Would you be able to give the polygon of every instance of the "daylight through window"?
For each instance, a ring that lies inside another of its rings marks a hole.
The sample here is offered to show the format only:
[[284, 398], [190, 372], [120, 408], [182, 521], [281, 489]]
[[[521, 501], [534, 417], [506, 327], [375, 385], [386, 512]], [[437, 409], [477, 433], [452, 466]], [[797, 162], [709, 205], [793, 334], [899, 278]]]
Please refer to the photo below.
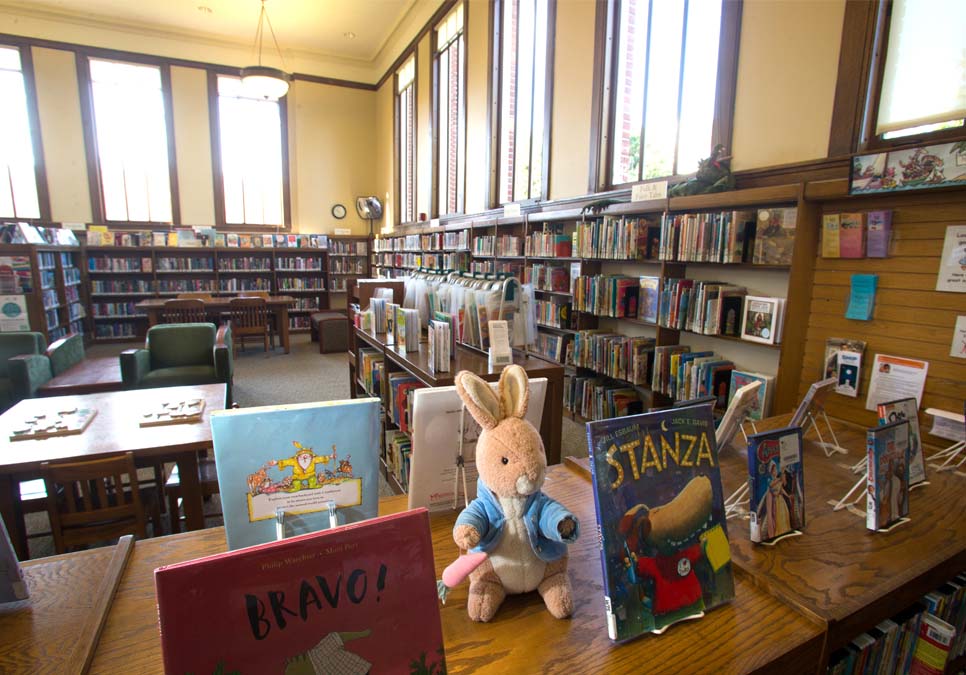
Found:
[[0, 178], [0, 217], [29, 218], [40, 218], [40, 213], [37, 189], [37, 179], [33, 147], [27, 107], [26, 91], [19, 49], [0, 46], [0, 101], [4, 101], [0, 108], [0, 169], [4, 173]]
[[408, 59], [397, 73], [396, 98], [396, 121], [398, 149], [397, 186], [399, 197], [399, 220], [404, 223], [416, 221], [415, 194], [415, 175], [416, 171], [415, 156], [415, 55]]
[[464, 22], [464, 6], [460, 2], [436, 28], [435, 76], [436, 80], [436, 136], [438, 171], [437, 196], [437, 214], [443, 215], [463, 212], [465, 125], [465, 98], [464, 63], [465, 59]]

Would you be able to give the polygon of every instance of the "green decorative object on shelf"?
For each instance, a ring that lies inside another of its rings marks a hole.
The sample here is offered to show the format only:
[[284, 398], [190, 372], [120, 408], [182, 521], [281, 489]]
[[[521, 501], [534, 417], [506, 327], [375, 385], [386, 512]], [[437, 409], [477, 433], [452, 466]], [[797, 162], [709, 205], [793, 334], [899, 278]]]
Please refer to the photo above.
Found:
[[725, 149], [723, 145], [717, 144], [713, 150], [710, 156], [699, 161], [699, 168], [695, 176], [670, 188], [667, 194], [671, 197], [676, 197], [727, 191], [735, 189], [735, 181], [730, 169], [730, 155], [724, 155]]

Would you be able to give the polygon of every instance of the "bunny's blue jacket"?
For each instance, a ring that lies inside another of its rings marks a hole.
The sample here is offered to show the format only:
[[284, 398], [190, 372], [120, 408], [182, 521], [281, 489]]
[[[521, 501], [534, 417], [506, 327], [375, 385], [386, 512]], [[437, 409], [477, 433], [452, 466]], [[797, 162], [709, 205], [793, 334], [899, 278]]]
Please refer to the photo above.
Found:
[[[566, 544], [575, 542], [579, 533], [579, 525], [576, 517], [559, 503], [539, 491], [528, 497], [524, 509], [524, 519], [530, 542], [536, 556], [545, 562], [552, 562], [561, 558], [566, 552]], [[505, 517], [499, 502], [482, 480], [478, 479], [477, 496], [457, 518], [456, 525], [472, 525], [480, 534], [480, 542], [471, 551], [489, 553], [499, 543], [505, 524]], [[577, 525], [569, 538], [563, 539], [558, 531], [558, 526], [566, 517], [571, 517]]]

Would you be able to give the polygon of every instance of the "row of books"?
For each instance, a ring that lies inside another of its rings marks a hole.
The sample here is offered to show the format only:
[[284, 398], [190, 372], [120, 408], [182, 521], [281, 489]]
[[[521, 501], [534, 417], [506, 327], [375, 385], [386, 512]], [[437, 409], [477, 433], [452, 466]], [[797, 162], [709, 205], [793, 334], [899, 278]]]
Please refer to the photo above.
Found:
[[579, 276], [573, 281], [574, 309], [604, 317], [629, 318], [638, 318], [639, 278], [623, 275], [595, 275], [593, 276]]
[[567, 234], [548, 231], [530, 233], [525, 239], [524, 251], [526, 256], [531, 257], [571, 257], [573, 253], [573, 237]]
[[[747, 293], [743, 287], [712, 281], [695, 281], [687, 279], [665, 279], [658, 308], [657, 323], [664, 326], [679, 328], [702, 334], [739, 337], [741, 330], [743, 300]], [[642, 277], [642, 288], [645, 283]]]
[[362, 258], [331, 258], [329, 266], [329, 271], [333, 273], [342, 274], [357, 274], [361, 275], [366, 273], [366, 261]]
[[412, 252], [427, 251], [446, 251], [469, 250], [469, 230], [462, 230], [455, 232], [442, 232], [422, 234], [414, 234], [384, 238], [375, 238], [374, 243], [374, 252], [393, 252], [408, 251]]
[[601, 220], [582, 221], [578, 223], [573, 235], [573, 249], [577, 257], [616, 260], [640, 260], [655, 259], [656, 250], [654, 245], [658, 232], [657, 224], [651, 219], [644, 217], [626, 217], [604, 216]]
[[[173, 257], [157, 257], [157, 271], [196, 271], [209, 272], [214, 271], [213, 260], [211, 257], [200, 257], [177, 256]], [[146, 272], [151, 271], [150, 266], [150, 257], [142, 258], [141, 270]], [[146, 268], [144, 264], [146, 260], [148, 264]]]
[[572, 319], [571, 303], [563, 302], [556, 302], [552, 300], [539, 300], [534, 301], [535, 311], [535, 318], [538, 326], [543, 326], [566, 329], [570, 329], [572, 326], [571, 317]]
[[470, 263], [469, 267], [469, 271], [473, 273], [494, 274], [494, 273], [503, 274], [520, 278], [523, 272], [523, 267], [522, 262], [494, 259], [487, 260], [476, 260]]
[[218, 271], [271, 271], [271, 259], [267, 257], [232, 256], [227, 258], [221, 256], [217, 262]]
[[533, 346], [533, 351], [547, 359], [561, 363], [565, 363], [567, 357], [568, 345], [573, 341], [573, 336], [564, 334], [555, 334], [547, 332], [538, 332], [535, 338], [535, 342]]
[[877, 210], [865, 212], [823, 214], [822, 222], [822, 237], [821, 254], [823, 258], [888, 258], [893, 213], [889, 210]]
[[41, 290], [41, 296], [44, 309], [50, 309], [55, 308], [59, 305], [59, 301], [57, 291], [54, 289], [50, 289], [46, 290]]
[[368, 255], [368, 242], [364, 240], [350, 241], [335, 239], [330, 239], [328, 249], [330, 254], [341, 255], [347, 255], [364, 256]]
[[569, 347], [568, 362], [576, 367], [587, 368], [601, 374], [637, 385], [647, 386], [651, 381], [651, 372], [654, 362], [655, 339], [647, 337], [633, 337], [596, 330], [582, 330], [575, 335], [572, 343]]
[[82, 304], [78, 302], [73, 302], [68, 304], [67, 308], [68, 318], [69, 321], [74, 322], [87, 316], [86, 310]]
[[328, 236], [323, 234], [246, 234], [217, 232], [212, 228], [181, 228], [164, 231], [111, 232], [104, 226], [90, 226], [87, 231], [87, 246], [143, 247], [217, 247], [240, 248], [304, 248], [327, 249], [329, 244]]
[[531, 283], [536, 290], [548, 291], [562, 293], [572, 293], [575, 279], [580, 276], [581, 268], [581, 263], [570, 263], [569, 268], [558, 264], [547, 264], [539, 263], [525, 267], [523, 271], [523, 283]]
[[68, 302], [81, 302], [80, 290], [78, 285], [72, 285], [64, 287], [65, 297]]
[[92, 303], [93, 316], [96, 318], [112, 318], [124, 316], [127, 317], [146, 316], [135, 308], [136, 302], [118, 303]]
[[566, 375], [564, 385], [564, 406], [566, 410], [585, 419], [594, 420], [616, 418], [643, 412], [646, 405], [639, 391], [625, 384], [609, 381], [601, 377], [572, 376]]
[[108, 323], [102, 322], [94, 324], [94, 336], [101, 339], [110, 338], [128, 338], [135, 337], [137, 333], [135, 325], [129, 322], [115, 323]]
[[450, 371], [450, 360], [453, 355], [452, 346], [454, 335], [451, 323], [448, 321], [434, 320], [429, 321], [427, 328], [429, 359], [429, 366], [432, 371], [441, 373]]
[[662, 219], [660, 233], [659, 259], [667, 261], [727, 263], [749, 263], [761, 265], [791, 265], [798, 211], [793, 208], [769, 208], [770, 209], [728, 211], [707, 213], [665, 214]]
[[114, 279], [102, 280], [98, 279], [96, 280], [91, 280], [91, 292], [95, 294], [113, 294], [117, 293], [148, 294], [155, 292], [155, 282], [149, 280], [137, 279]]
[[96, 256], [88, 256], [88, 272], [150, 272], [152, 269], [142, 270], [142, 264], [144, 260], [150, 261], [150, 258], [129, 257], [125, 258]]
[[[261, 278], [253, 278], [248, 277], [244, 278], [219, 279], [218, 283], [218, 289], [223, 292], [246, 291], [272, 291], [270, 279]], [[166, 282], [162, 281], [160, 290], [172, 290], [168, 288], [173, 282]], [[282, 290], [285, 280], [279, 279], [279, 290]], [[175, 288], [174, 290], [185, 290], [187, 289]], [[180, 285], [182, 282], [175, 282]]]
[[323, 269], [322, 260], [317, 257], [278, 257], [275, 264], [276, 270], [297, 271], [320, 271]]
[[411, 417], [412, 407], [412, 391], [427, 386], [415, 377], [404, 372], [389, 373], [389, 385], [387, 409], [391, 421], [403, 432], [412, 433]]
[[[278, 290], [312, 290], [325, 291], [325, 284], [323, 278], [313, 277], [308, 278], [292, 277], [278, 277], [277, 282]], [[255, 279], [249, 281], [264, 283], [264, 290], [268, 290], [270, 285], [269, 280], [265, 279]], [[236, 282], [245, 282], [245, 279], [238, 280], [233, 279], [227, 281]]]
[[449, 270], [465, 270], [469, 268], [470, 261], [469, 254], [465, 252], [445, 253], [400, 253], [381, 253], [376, 256], [376, 264], [391, 267], [411, 269], [423, 268]]
[[473, 245], [473, 255], [479, 255], [503, 257], [514, 256], [521, 256], [522, 252], [522, 243], [520, 237], [509, 235], [482, 235], [474, 238]]
[[409, 435], [400, 431], [392, 430], [387, 430], [385, 436], [385, 460], [389, 474], [393, 476], [404, 492], [408, 492], [412, 450], [412, 442]]
[[359, 352], [360, 366], [360, 371], [359, 375], [364, 388], [371, 396], [380, 397], [381, 393], [382, 373], [383, 375], [384, 365], [381, 354], [378, 350], [366, 348], [360, 348]]

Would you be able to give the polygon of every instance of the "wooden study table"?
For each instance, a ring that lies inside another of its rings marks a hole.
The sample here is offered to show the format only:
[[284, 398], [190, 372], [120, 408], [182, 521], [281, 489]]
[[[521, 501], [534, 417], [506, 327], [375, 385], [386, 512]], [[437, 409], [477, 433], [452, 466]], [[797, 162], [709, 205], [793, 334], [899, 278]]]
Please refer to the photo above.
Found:
[[[570, 575], [575, 595], [575, 615], [567, 621], [552, 618], [537, 593], [508, 597], [492, 623], [472, 623], [466, 612], [467, 584], [454, 588], [441, 611], [448, 673], [480, 673], [537, 672], [568, 673], [714, 672], [727, 673], [814, 673], [822, 647], [823, 629], [819, 623], [773, 598], [742, 577], [736, 578], [736, 600], [710, 612], [700, 620], [678, 624], [659, 636], [645, 636], [622, 645], [611, 643], [606, 632], [599, 551], [594, 534], [594, 507], [589, 483], [562, 465], [550, 467], [544, 490], [570, 508], [582, 522], [581, 539], [570, 548]], [[91, 673], [162, 672], [153, 575], [155, 567], [225, 551], [223, 527], [137, 542], [112, 606], [94, 656]], [[458, 551], [451, 537], [456, 511], [432, 515], [431, 524], [437, 575], [456, 557]], [[381, 515], [406, 509], [405, 495], [380, 501]]]
[[[295, 297], [281, 295], [283, 296], [272, 296], [266, 299], [267, 310], [274, 316], [281, 343], [286, 354], [290, 353], [289, 306], [295, 304]], [[135, 308], [148, 316], [149, 327], [161, 323], [160, 317], [164, 304], [169, 298], [150, 298], [137, 303]], [[221, 313], [229, 310], [230, 297], [216, 297], [211, 300], [204, 301], [206, 313], [213, 322], [217, 324]], [[243, 295], [243, 291], [239, 291], [238, 295]]]
[[[434, 372], [430, 367], [428, 342], [420, 342], [418, 351], [408, 351], [386, 341], [386, 333], [373, 334], [354, 327], [357, 345], [371, 347], [380, 351], [387, 362], [387, 370], [408, 372], [429, 387], [453, 386], [456, 373], [462, 370], [471, 371], [487, 381], [496, 382], [499, 378], [503, 368], [490, 369], [487, 356], [458, 345], [448, 372], [442, 373]], [[560, 463], [564, 371], [562, 366], [543, 359], [514, 352], [513, 363], [519, 365], [525, 369], [529, 378], [547, 378], [547, 385], [540, 431], [549, 464]], [[353, 393], [356, 384], [350, 383]]]
[[[187, 528], [193, 530], [203, 528], [203, 508], [196, 452], [211, 447], [210, 412], [225, 408], [226, 384], [213, 384], [134, 390], [49, 398], [25, 399], [0, 415], [0, 436], [5, 450], [0, 456], [0, 511], [19, 558], [27, 559], [28, 551], [20, 499], [19, 481], [40, 478], [40, 464], [46, 461], [91, 459], [131, 451], [138, 466], [151, 466], [156, 461], [175, 461], [178, 465], [184, 497], [183, 501]], [[72, 408], [92, 408], [98, 412], [83, 433], [42, 439], [8, 441], [14, 429], [22, 426], [24, 420], [42, 414], [52, 414]], [[201, 422], [141, 428], [138, 423], [141, 415], [162, 403], [204, 397], [206, 404]]]

